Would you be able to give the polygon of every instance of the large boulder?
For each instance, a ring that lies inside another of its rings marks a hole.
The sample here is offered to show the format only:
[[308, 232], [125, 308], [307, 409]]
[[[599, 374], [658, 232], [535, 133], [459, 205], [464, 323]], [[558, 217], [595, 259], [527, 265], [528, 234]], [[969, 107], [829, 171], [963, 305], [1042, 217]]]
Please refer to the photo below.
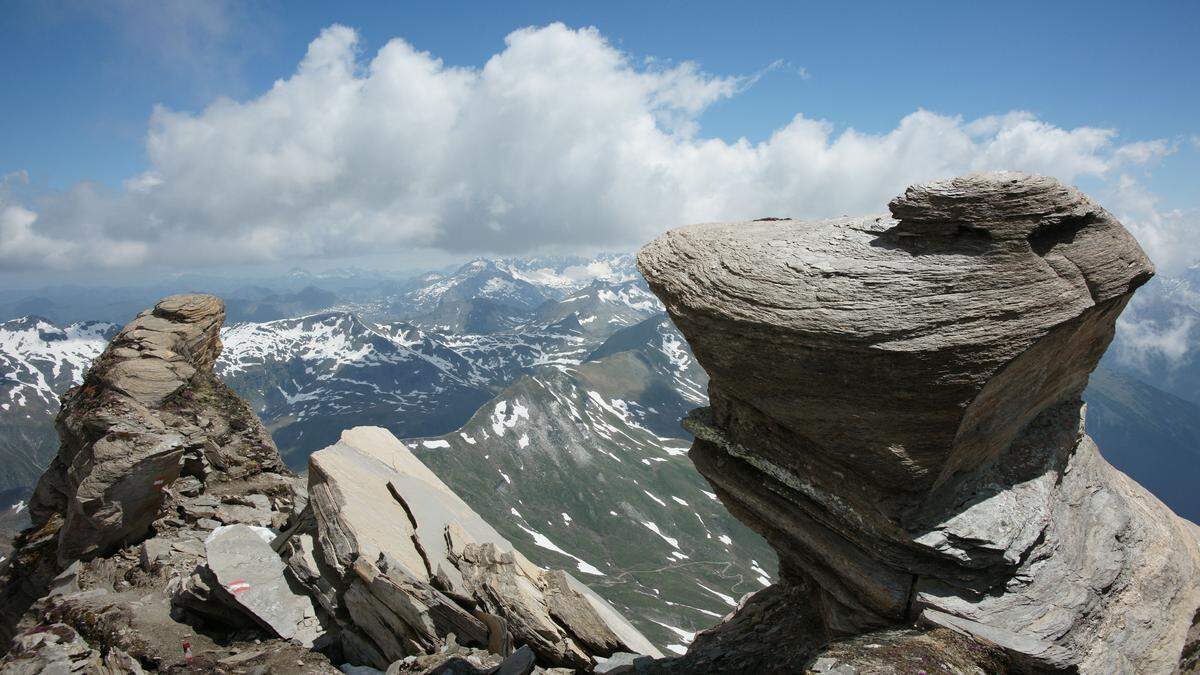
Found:
[[530, 562], [433, 474], [390, 432], [376, 427], [360, 427], [344, 432], [338, 443], [311, 455], [309, 469], [310, 524], [290, 532], [284, 545], [296, 578], [307, 584], [329, 614], [343, 618], [343, 634], [363, 643], [351, 650], [360, 662], [381, 668], [398, 659], [444, 649], [451, 633], [460, 645], [483, 648], [507, 657], [514, 646], [529, 645], [542, 665], [588, 668], [595, 658], [623, 651], [659, 655], [654, 646], [605, 601], [564, 571], [545, 571]]
[[1152, 277], [1153, 267], [1130, 234], [1111, 215], [1078, 191], [1046, 177], [994, 172], [912, 187], [890, 204], [892, 215], [804, 222], [783, 219], [698, 225], [670, 231], [641, 250], [638, 265], [710, 376], [711, 407], [693, 413], [685, 424], [697, 437], [690, 456], [731, 512], [764, 535], [780, 555], [783, 584], [803, 588], [820, 620], [806, 639], [814, 643], [919, 621], [959, 631], [1002, 647], [1018, 667], [1163, 672], [1175, 667], [1200, 600], [1197, 530], [1105, 462], [1083, 430], [1080, 394], [1114, 334], [1115, 321], [1136, 288]]

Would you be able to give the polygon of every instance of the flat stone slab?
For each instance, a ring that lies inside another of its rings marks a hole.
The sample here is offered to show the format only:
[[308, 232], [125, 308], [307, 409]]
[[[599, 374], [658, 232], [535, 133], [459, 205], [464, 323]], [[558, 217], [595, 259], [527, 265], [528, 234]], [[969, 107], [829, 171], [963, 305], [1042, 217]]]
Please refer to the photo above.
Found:
[[269, 543], [273, 533], [268, 529], [238, 524], [217, 528], [205, 541], [208, 566], [231, 601], [257, 622], [281, 638], [294, 640], [309, 647], [322, 632], [312, 601], [308, 596], [292, 590], [284, 575], [285, 564]]

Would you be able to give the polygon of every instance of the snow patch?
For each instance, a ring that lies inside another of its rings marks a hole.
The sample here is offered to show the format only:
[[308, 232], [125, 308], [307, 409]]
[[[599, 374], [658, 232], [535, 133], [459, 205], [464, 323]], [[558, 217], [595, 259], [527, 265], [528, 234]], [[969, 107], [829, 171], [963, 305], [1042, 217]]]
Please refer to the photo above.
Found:
[[728, 595], [715, 590], [696, 582], [697, 586], [719, 598], [726, 604], [732, 607], [736, 607], [737, 603], [735, 599]]
[[607, 576], [597, 568], [578, 557], [565, 551], [553, 543], [549, 538], [537, 531], [518, 524], [518, 527], [533, 537], [535, 545], [542, 548], [553, 551], [570, 558], [576, 561], [578, 571], [597, 576]]
[[678, 549], [679, 548], [677, 539], [667, 536], [663, 533], [655, 523], [647, 521], [643, 521], [642, 524], [660, 537], [674, 548]]

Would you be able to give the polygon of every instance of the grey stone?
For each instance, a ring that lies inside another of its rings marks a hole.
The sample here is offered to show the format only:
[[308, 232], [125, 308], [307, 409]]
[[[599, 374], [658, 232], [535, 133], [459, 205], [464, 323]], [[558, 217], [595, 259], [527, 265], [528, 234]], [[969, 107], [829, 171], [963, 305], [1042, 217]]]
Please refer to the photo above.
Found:
[[172, 542], [171, 546], [172, 550], [189, 555], [196, 556], [201, 556], [205, 555], [205, 549], [202, 541], [198, 539], [184, 539], [178, 541]]
[[504, 660], [495, 670], [491, 671], [491, 675], [528, 675], [534, 670], [535, 664], [535, 655], [528, 645], [524, 645]]
[[383, 660], [370, 664], [382, 668], [401, 656], [438, 649], [451, 632], [464, 644], [507, 652], [512, 643], [530, 644], [537, 656], [550, 665], [589, 666], [591, 654], [604, 655], [617, 651], [642, 651], [659, 655], [652, 644], [607, 603], [568, 574], [542, 570], [528, 561], [448, 488], [385, 429], [362, 427], [345, 432], [338, 443], [311, 455], [309, 469], [309, 508], [312, 513], [311, 533], [299, 527], [284, 545], [293, 573], [332, 615], [344, 608], [351, 622], [371, 639]]
[[210, 535], [205, 544], [207, 563], [227, 601], [239, 607], [261, 625], [280, 638], [293, 639], [309, 647], [323, 632], [310, 598], [291, 589], [284, 574], [285, 564], [270, 546], [263, 533], [245, 525], [232, 525], [219, 528]]
[[172, 543], [158, 537], [154, 537], [143, 542], [139, 549], [139, 559], [142, 569], [146, 571], [151, 571], [158, 565], [159, 561], [169, 555], [172, 547]]
[[914, 618], [1000, 645], [1019, 668], [1169, 673], [1175, 667], [1200, 601], [1200, 555], [1196, 528], [1105, 463], [1083, 429], [1082, 389], [1113, 337], [1116, 318], [1154, 269], [1132, 236], [1106, 211], [1078, 191], [1045, 177], [997, 172], [911, 187], [890, 203], [892, 215], [803, 222], [787, 220], [697, 225], [670, 231], [639, 252], [638, 265], [710, 376], [711, 407], [691, 414], [685, 424], [697, 437], [689, 456], [733, 514], [766, 537], [780, 554], [783, 584], [811, 588], [823, 631], [844, 637], [906, 624]]
[[49, 582], [46, 592], [47, 596], [49, 597], [79, 593], [81, 589], [79, 576], [81, 567], [79, 563], [75, 562], [62, 571]]
[[612, 673], [621, 669], [632, 669], [635, 660], [643, 656], [627, 652], [617, 652], [606, 658], [598, 658], [596, 664], [593, 668], [592, 672], [597, 673]]
[[225, 524], [244, 524], [265, 527], [271, 526], [273, 518], [273, 513], [269, 508], [263, 509], [235, 504], [224, 504], [216, 509], [214, 519], [218, 520]]
[[172, 491], [184, 496], [193, 497], [198, 496], [203, 489], [203, 484], [201, 480], [193, 475], [186, 475], [176, 480], [171, 486]]
[[811, 670], [816, 673], [825, 673], [829, 672], [837, 665], [837, 661], [835, 659], [827, 657], [823, 657], [816, 660], [811, 666]]

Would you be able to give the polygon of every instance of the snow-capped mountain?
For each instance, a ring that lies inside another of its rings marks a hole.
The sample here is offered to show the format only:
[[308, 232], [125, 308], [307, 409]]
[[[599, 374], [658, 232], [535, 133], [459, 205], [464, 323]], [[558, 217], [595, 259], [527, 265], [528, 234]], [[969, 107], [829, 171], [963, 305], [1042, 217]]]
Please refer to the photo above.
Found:
[[0, 373], [4, 373], [0, 385], [0, 409], [7, 410], [12, 406], [23, 407], [35, 404], [57, 409], [59, 392], [72, 385], [80, 383], [87, 366], [103, 349], [118, 327], [114, 324], [102, 322], [75, 323], [61, 328], [38, 316], [11, 320], [0, 324]]
[[40, 317], [28, 317], [0, 323], [0, 493], [29, 490], [58, 449], [58, 439], [53, 427], [53, 418], [59, 410], [58, 397], [70, 387], [80, 383], [88, 365], [104, 348], [118, 328], [115, 324], [96, 322], [75, 323], [61, 328]]
[[283, 455], [293, 464], [301, 467], [309, 454], [335, 441], [341, 430], [360, 425], [382, 425], [399, 436], [442, 433], [460, 425], [495, 392], [535, 366], [551, 364], [572, 365], [581, 362], [595, 344], [577, 335], [549, 330], [482, 335], [436, 333], [403, 322], [373, 323], [346, 312], [328, 312], [300, 318], [232, 326], [222, 332], [224, 349], [216, 367], [217, 373], [253, 406], [270, 428]]
[[[498, 260], [478, 259], [464, 265], [451, 274], [429, 273], [410, 281], [407, 288], [391, 302], [389, 313], [423, 327], [444, 332], [488, 333], [511, 330], [530, 321], [547, 324], [565, 317], [570, 311], [547, 321], [540, 309], [595, 284], [607, 284], [617, 295], [628, 283], [641, 282], [632, 256], [612, 254], [590, 259], [571, 257], [512, 258]], [[643, 302], [647, 299], [638, 297], [623, 298], [631, 303]]]
[[385, 327], [370, 324], [349, 313], [329, 312], [295, 319], [239, 324], [222, 331], [223, 350], [215, 371], [256, 409], [270, 428], [284, 458], [296, 466], [302, 466], [310, 453], [333, 442], [344, 428], [366, 424], [384, 426], [396, 433], [429, 433], [462, 423], [490, 395], [485, 376], [455, 351], [410, 326], [396, 325]]
[[545, 289], [515, 276], [492, 261], [485, 259], [477, 259], [466, 264], [450, 275], [431, 274], [420, 277], [414, 287], [404, 293], [395, 301], [394, 310], [398, 314], [415, 318], [436, 311], [440, 305], [478, 300], [485, 300], [520, 310], [532, 310], [550, 297]]
[[567, 325], [585, 335], [602, 337], [612, 334], [615, 330], [636, 324], [665, 310], [662, 305], [650, 291], [642, 279], [617, 282], [598, 279], [557, 301], [548, 301], [538, 308], [532, 320], [534, 324], [547, 325], [560, 324]]
[[573, 256], [545, 256], [501, 259], [495, 262], [497, 267], [507, 272], [515, 278], [539, 286], [547, 288], [560, 295], [569, 293], [585, 287], [596, 280], [618, 283], [639, 279], [634, 256], [630, 254], [602, 254], [592, 258]]
[[636, 398], [639, 405], [633, 409], [634, 415], [643, 410], [653, 414], [639, 416], [639, 422], [663, 436], [679, 435], [679, 422], [690, 410], [708, 404], [707, 375], [695, 360], [686, 341], [663, 312], [648, 319], [615, 333], [587, 357], [587, 361], [592, 362], [615, 358], [636, 360], [636, 365], [628, 364], [627, 370], [637, 373], [647, 384]]
[[571, 569], [624, 612], [643, 632], [668, 650], [681, 651], [695, 631], [727, 613], [742, 595], [769, 584], [775, 576], [775, 555], [764, 542], [730, 516], [685, 456], [690, 443], [678, 423], [683, 411], [704, 402], [705, 377], [674, 328], [661, 314], [617, 334], [580, 365], [541, 368], [514, 383], [482, 407], [461, 429], [448, 434], [405, 441], [434, 472], [536, 563]]

